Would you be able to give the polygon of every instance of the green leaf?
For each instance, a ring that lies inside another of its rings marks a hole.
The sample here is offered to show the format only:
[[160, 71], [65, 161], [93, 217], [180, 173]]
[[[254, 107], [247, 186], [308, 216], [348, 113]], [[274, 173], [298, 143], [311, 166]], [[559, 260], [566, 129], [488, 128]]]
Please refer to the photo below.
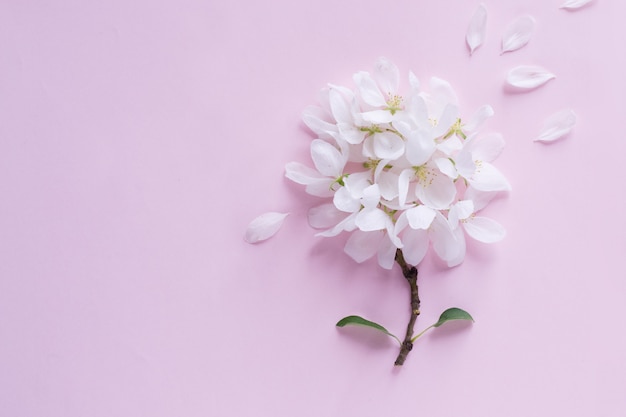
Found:
[[443, 312], [440, 316], [438, 321], [432, 327], [438, 327], [442, 325], [448, 321], [455, 320], [470, 320], [473, 322], [474, 320], [471, 315], [467, 312], [459, 308], [449, 308]]
[[355, 325], [369, 327], [377, 330], [385, 334], [394, 338], [401, 344], [401, 342], [398, 337], [389, 332], [386, 328], [379, 324], [355, 315], [345, 317], [337, 322], [336, 327], [343, 327], [347, 325]]

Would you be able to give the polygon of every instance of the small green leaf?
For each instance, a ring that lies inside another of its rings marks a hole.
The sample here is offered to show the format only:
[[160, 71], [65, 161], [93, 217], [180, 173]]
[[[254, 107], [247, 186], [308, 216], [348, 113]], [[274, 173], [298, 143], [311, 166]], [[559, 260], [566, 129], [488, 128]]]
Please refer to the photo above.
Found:
[[459, 308], [449, 308], [443, 312], [440, 316], [438, 321], [432, 327], [438, 327], [448, 321], [455, 320], [469, 320], [474, 321], [471, 315], [467, 312]]
[[386, 328], [379, 324], [355, 315], [345, 317], [339, 321], [336, 325], [338, 327], [343, 327], [347, 325], [355, 325], [369, 327], [377, 330], [385, 334], [394, 338], [401, 344], [401, 342], [398, 337], [389, 332]]

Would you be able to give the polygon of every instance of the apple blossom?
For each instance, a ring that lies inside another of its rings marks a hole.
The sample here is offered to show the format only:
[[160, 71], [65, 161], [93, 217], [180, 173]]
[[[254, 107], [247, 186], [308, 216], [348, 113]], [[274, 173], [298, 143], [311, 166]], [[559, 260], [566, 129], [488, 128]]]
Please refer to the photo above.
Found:
[[[434, 76], [429, 82], [427, 90], [422, 90], [418, 78], [409, 72], [407, 89], [402, 92], [399, 69], [389, 60], [381, 57], [375, 64], [373, 72], [359, 71], [353, 77], [355, 89], [330, 84], [321, 91], [321, 105], [308, 107], [303, 114], [303, 121], [317, 137], [311, 143], [311, 166], [296, 162], [286, 164], [286, 178], [305, 186], [306, 193], [326, 199], [321, 204], [309, 209], [309, 224], [320, 231], [317, 236], [332, 237], [344, 233], [350, 234], [343, 250], [358, 263], [375, 257], [382, 268], [391, 269], [395, 262], [399, 264], [411, 290], [411, 316], [404, 341], [400, 341], [401, 349], [395, 364], [402, 365], [415, 341], [423, 332], [414, 337], [413, 329], [420, 307], [417, 283], [417, 267], [431, 249], [449, 268], [461, 264], [466, 254], [466, 235], [485, 243], [496, 242], [504, 237], [504, 229], [495, 221], [477, 215], [497, 193], [510, 190], [510, 185], [504, 176], [492, 163], [503, 149], [504, 141], [499, 134], [482, 134], [480, 130], [485, 121], [495, 113], [490, 105], [481, 106], [465, 122], [453, 87], [446, 81]], [[453, 308], [445, 311], [434, 327], [453, 319], [471, 320], [471, 316], [463, 310]], [[357, 316], [348, 316], [336, 325], [356, 324], [370, 326], [391, 335], [383, 326]]]

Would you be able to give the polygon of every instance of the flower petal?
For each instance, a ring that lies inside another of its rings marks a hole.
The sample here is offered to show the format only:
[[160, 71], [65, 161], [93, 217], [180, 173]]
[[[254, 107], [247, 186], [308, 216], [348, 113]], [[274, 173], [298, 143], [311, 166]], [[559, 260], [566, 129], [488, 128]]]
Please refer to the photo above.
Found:
[[409, 73], [409, 83], [412, 89], [417, 90], [419, 90], [420, 86], [420, 83], [418, 78], [411, 70]]
[[444, 106], [449, 105], [458, 106], [458, 98], [451, 84], [447, 81], [443, 79], [436, 77], [431, 77], [429, 84], [429, 89], [432, 100], [440, 105], [439, 112]]
[[448, 222], [443, 215], [438, 212], [430, 229], [430, 237], [435, 253], [450, 267], [460, 264], [463, 260], [466, 248], [465, 241], [462, 230], [458, 228], [456, 234], [451, 228]]
[[535, 19], [529, 15], [524, 15], [517, 18], [510, 23], [505, 30], [502, 41], [502, 53], [516, 50], [522, 47], [528, 43], [532, 35], [532, 33], [535, 27]]
[[311, 144], [311, 155], [315, 166], [320, 173], [326, 176], [335, 178], [341, 176], [346, 160], [339, 150], [336, 147], [325, 141], [320, 139], [314, 139]]
[[365, 103], [375, 107], [381, 107], [386, 106], [386, 101], [379, 89], [376, 83], [372, 78], [369, 73], [361, 71], [357, 73], [353, 76], [353, 79], [358, 88], [361, 97]]
[[375, 64], [375, 70], [374, 75], [383, 93], [386, 93], [392, 95], [396, 93], [398, 89], [400, 76], [398, 68], [392, 62], [381, 56]]
[[404, 245], [403, 249], [403, 253], [407, 262], [412, 265], [417, 265], [422, 261], [429, 247], [429, 233], [427, 230], [419, 229], [408, 229], [404, 232], [402, 240]]
[[381, 133], [378, 133], [374, 136], [373, 149], [377, 158], [384, 159], [393, 160], [397, 159], [403, 155], [405, 150], [405, 146], [404, 142], [400, 137], [392, 133], [385, 132]]
[[399, 196], [399, 192], [398, 184], [399, 180], [399, 175], [389, 171], [381, 171], [377, 178], [377, 183], [380, 189], [381, 197], [388, 201], [390, 201]]
[[379, 204], [380, 200], [381, 193], [380, 192], [380, 188], [378, 184], [372, 184], [364, 189], [362, 193], [362, 197], [360, 202], [363, 206], [367, 208], [371, 208], [375, 207]]
[[246, 231], [244, 239], [249, 243], [253, 244], [267, 239], [276, 234], [281, 227], [286, 217], [289, 213], [268, 212], [259, 216], [250, 222]]
[[394, 115], [392, 115], [390, 111], [386, 110], [375, 110], [361, 113], [363, 120], [369, 123], [376, 124], [380, 124], [392, 122], [394, 119]]
[[406, 139], [405, 147], [406, 159], [414, 166], [420, 166], [426, 163], [432, 156], [436, 149], [436, 142], [424, 132], [416, 130], [403, 133]]
[[474, 13], [470, 21], [466, 36], [466, 41], [470, 51], [470, 55], [485, 41], [486, 29], [487, 11], [485, 6], [482, 2]]
[[576, 115], [571, 109], [567, 109], [558, 112], [552, 115], [545, 120], [543, 129], [540, 134], [534, 141], [550, 142], [560, 138], [568, 134], [573, 128], [577, 119]]
[[302, 112], [302, 120], [310, 129], [320, 137], [326, 139], [330, 139], [337, 131], [337, 126], [327, 120], [330, 117], [325, 110], [315, 106], [309, 106]]
[[386, 238], [380, 243], [377, 255], [378, 262], [381, 267], [388, 270], [392, 269], [395, 263], [395, 256], [397, 248], [393, 242], [388, 238]]
[[410, 182], [411, 178], [415, 175], [414, 169], [405, 169], [400, 173], [398, 181], [398, 185], [399, 195], [398, 193], [400, 207], [406, 204]]
[[358, 128], [354, 123], [338, 123], [337, 126], [342, 139], [346, 141], [347, 143], [355, 145], [355, 144], [359, 144], [365, 139], [366, 133]]
[[339, 211], [351, 213], [359, 210], [361, 206], [360, 201], [352, 195], [347, 187], [341, 187], [334, 193], [333, 200], [333, 204]]
[[308, 194], [320, 197], [329, 197], [333, 195], [333, 191], [330, 188], [333, 180], [323, 176], [317, 171], [298, 162], [291, 162], [286, 164], [285, 169], [285, 176], [289, 179], [299, 184], [306, 185], [306, 191]]
[[346, 243], [344, 250], [350, 257], [358, 263], [362, 263], [373, 256], [377, 253], [381, 242], [385, 235], [383, 231], [367, 232], [359, 230], [355, 230]]
[[436, 165], [439, 170], [450, 178], [455, 179], [458, 177], [458, 173], [451, 159], [447, 158], [438, 158], [434, 160]]
[[457, 189], [452, 179], [446, 175], [442, 174], [437, 170], [431, 169], [426, 178], [420, 179], [420, 183], [416, 187], [416, 195], [422, 202], [424, 204], [434, 209], [440, 210], [444, 210], [448, 209], [456, 197]]
[[508, 191], [512, 189], [510, 185], [504, 176], [496, 167], [489, 163], [482, 161], [470, 179], [468, 179], [470, 184], [479, 191]]
[[310, 226], [316, 229], [324, 229], [332, 227], [336, 225], [344, 219], [346, 218], [346, 213], [338, 210], [332, 203], [327, 203], [310, 208], [308, 212], [308, 221]]
[[450, 210], [448, 216], [448, 220], [452, 229], [456, 229], [460, 220], [464, 220], [471, 216], [474, 212], [474, 203], [470, 200], [463, 200], [453, 205]]
[[493, 116], [494, 112], [493, 108], [489, 105], [484, 105], [479, 108], [467, 123], [463, 126], [465, 131], [470, 132], [477, 130], [489, 117]]
[[500, 154], [505, 146], [505, 142], [501, 134], [497, 133], [491, 133], [479, 139], [472, 140], [468, 147], [474, 159], [484, 161], [490, 162], [496, 159]]
[[498, 191], [480, 191], [471, 186], [467, 188], [464, 197], [464, 199], [473, 201], [474, 207], [474, 211], [477, 212], [485, 207], [498, 195]]
[[391, 220], [387, 214], [383, 210], [376, 208], [365, 208], [360, 211], [355, 220], [355, 223], [358, 228], [363, 231], [371, 231], [382, 230], [386, 229], [388, 224]]
[[354, 212], [338, 223], [338, 224], [331, 228], [322, 232], [316, 234], [315, 236], [327, 237], [331, 237], [336, 236], [343, 231], [352, 231], [356, 229], [356, 227], [354, 223], [356, 216], [359, 212]]
[[465, 230], [469, 236], [479, 241], [486, 243], [492, 243], [497, 242], [503, 239], [505, 235], [505, 229], [497, 222], [491, 219], [483, 217], [475, 217], [467, 220], [464, 224]]
[[523, 65], [511, 69], [507, 75], [506, 82], [511, 86], [523, 89], [531, 89], [539, 87], [555, 77], [556, 76], [540, 66]]
[[578, 9], [592, 2], [594, 0], [568, 0], [559, 7], [562, 9], [573, 10]]
[[285, 165], [285, 176], [289, 179], [299, 184], [306, 185], [316, 180], [323, 178], [323, 176], [317, 171], [305, 165], [298, 162], [290, 162]]
[[334, 119], [339, 123], [343, 123], [352, 124], [353, 120], [350, 109], [350, 107], [346, 100], [339, 90], [335, 88], [331, 88], [329, 92], [329, 102]]
[[420, 205], [413, 208], [406, 210], [406, 217], [411, 228], [414, 229], [428, 229], [432, 223], [436, 215], [436, 211], [424, 205]]

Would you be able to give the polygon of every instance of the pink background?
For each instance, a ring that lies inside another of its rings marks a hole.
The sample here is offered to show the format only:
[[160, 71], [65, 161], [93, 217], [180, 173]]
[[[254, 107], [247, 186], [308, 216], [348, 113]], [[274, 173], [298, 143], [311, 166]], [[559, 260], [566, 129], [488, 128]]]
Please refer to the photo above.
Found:
[[[486, 43], [470, 58], [463, 37], [477, 1], [276, 0], [272, 1], [160, 0], [88, 2], [76, 0], [43, 1], [3, 0], [0, 9], [0, 416], [401, 416], [623, 416], [626, 410], [626, 334], [624, 324], [626, 224], [624, 187], [626, 64], [624, 51], [626, 2], [601, 0], [575, 13], [557, 9], [562, 0], [484, 0], [489, 12]], [[304, 217], [316, 200], [282, 177], [286, 161], [308, 162], [310, 134], [299, 119], [303, 107], [316, 103], [318, 90], [328, 82], [351, 86], [351, 75], [358, 70], [369, 70], [379, 55], [393, 60], [405, 76], [412, 69], [424, 83], [433, 74], [453, 83], [466, 115], [487, 102], [496, 111], [485, 130], [502, 132], [508, 145], [496, 165], [506, 174], [514, 190], [488, 208], [488, 214], [508, 228], [506, 240], [494, 245], [471, 243], [465, 263], [448, 271], [429, 257], [420, 268], [422, 310], [418, 330], [435, 321], [442, 309], [455, 305], [471, 311], [477, 323], [439, 328], [420, 339], [402, 370], [392, 367], [398, 349], [393, 340], [358, 328], [337, 330], [333, 324], [344, 315], [361, 314], [402, 335], [408, 315], [407, 292], [398, 268], [384, 272], [372, 261], [358, 266], [341, 251], [345, 236], [332, 241], [315, 238]], [[512, 95], [502, 88], [506, 71], [519, 64], [541, 64], [558, 77], [536, 91]], [[266, 211], [291, 211], [280, 234], [254, 247], [242, 241], [248, 221]], [[500, 40], [507, 23], [524, 12], [538, 20], [534, 37], [524, 49], [500, 56]], [[533, 142], [548, 114], [571, 107], [580, 119], [571, 136], [549, 145]]]

